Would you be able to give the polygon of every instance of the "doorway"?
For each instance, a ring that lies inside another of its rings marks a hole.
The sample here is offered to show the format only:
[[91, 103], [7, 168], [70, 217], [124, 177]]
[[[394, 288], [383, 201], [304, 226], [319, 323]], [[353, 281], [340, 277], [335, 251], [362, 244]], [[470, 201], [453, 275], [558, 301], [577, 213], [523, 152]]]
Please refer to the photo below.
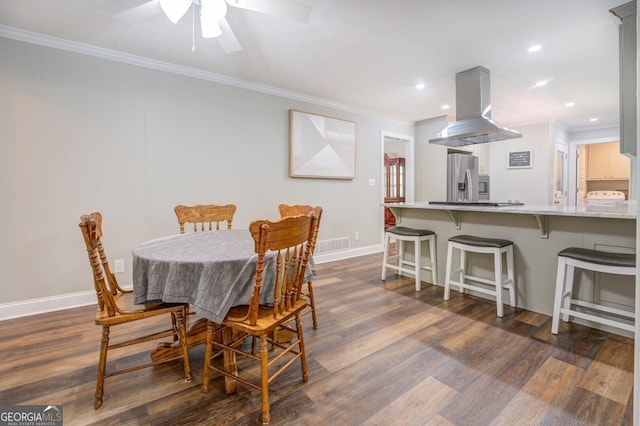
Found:
[[[392, 194], [394, 199], [392, 202], [405, 202], [410, 203], [414, 201], [414, 139], [412, 135], [403, 134], [381, 130], [380, 174], [381, 178], [381, 204], [389, 199], [389, 195]], [[381, 225], [382, 235], [384, 235], [385, 223], [389, 224], [389, 220], [385, 220], [385, 215], [391, 214], [389, 210], [382, 207], [382, 221]], [[389, 164], [393, 164], [392, 168]]]
[[567, 206], [568, 190], [568, 166], [569, 158], [566, 144], [555, 142], [554, 169], [553, 205]]
[[577, 141], [569, 143], [569, 152], [568, 171], [569, 175], [568, 188], [568, 206], [583, 206], [586, 195], [589, 191], [619, 191], [624, 193], [627, 200], [631, 198], [630, 189], [630, 163], [628, 158], [619, 153], [619, 141], [615, 139], [604, 138], [593, 140]]

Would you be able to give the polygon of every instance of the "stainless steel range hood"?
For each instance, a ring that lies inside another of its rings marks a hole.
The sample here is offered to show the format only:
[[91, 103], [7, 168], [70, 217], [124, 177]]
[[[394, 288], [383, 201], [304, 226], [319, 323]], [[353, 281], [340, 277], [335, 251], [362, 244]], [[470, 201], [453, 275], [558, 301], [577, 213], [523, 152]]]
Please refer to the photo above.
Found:
[[460, 146], [523, 137], [520, 133], [503, 126], [491, 119], [490, 84], [490, 71], [482, 66], [478, 66], [456, 74], [456, 117], [457, 121], [450, 125], [428, 142], [448, 146]]

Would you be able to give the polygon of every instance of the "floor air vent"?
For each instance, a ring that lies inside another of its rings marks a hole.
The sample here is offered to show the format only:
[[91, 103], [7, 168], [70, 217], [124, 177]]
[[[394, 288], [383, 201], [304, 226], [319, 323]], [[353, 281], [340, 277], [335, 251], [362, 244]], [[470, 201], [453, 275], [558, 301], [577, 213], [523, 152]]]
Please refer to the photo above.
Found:
[[315, 251], [316, 254], [318, 254], [346, 250], [350, 248], [350, 237], [344, 237], [340, 238], [328, 240], [317, 241]]

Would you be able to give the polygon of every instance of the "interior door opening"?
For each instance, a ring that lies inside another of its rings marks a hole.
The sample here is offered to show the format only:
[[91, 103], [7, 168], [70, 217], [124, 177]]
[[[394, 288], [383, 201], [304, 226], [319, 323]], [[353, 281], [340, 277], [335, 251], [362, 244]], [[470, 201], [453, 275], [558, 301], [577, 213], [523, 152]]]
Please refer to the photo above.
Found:
[[[381, 133], [381, 154], [380, 158], [381, 170], [381, 202], [413, 202], [414, 198], [414, 168], [413, 163], [414, 141], [413, 136], [383, 131]], [[395, 225], [395, 218], [388, 208], [383, 208], [383, 222], [381, 228], [382, 230]]]
[[569, 144], [569, 178], [568, 205], [579, 206], [584, 205], [585, 199], [590, 192], [616, 191], [621, 192], [625, 195], [625, 199], [630, 200], [630, 172], [631, 168], [630, 160], [619, 152], [619, 140], [596, 140]]

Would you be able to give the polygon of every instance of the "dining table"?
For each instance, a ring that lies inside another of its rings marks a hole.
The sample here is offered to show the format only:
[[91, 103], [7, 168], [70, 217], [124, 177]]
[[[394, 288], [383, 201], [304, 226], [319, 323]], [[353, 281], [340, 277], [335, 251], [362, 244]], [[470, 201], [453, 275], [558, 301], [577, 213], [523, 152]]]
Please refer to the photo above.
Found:
[[[187, 344], [191, 347], [206, 343], [206, 320], [220, 324], [232, 306], [248, 305], [253, 292], [257, 258], [254, 241], [248, 229], [197, 232], [167, 236], [142, 243], [133, 249], [133, 280], [134, 302], [139, 305], [159, 302], [172, 303], [188, 303], [200, 318], [188, 327]], [[260, 303], [269, 305], [273, 300], [273, 290], [275, 283], [275, 251], [266, 254]], [[154, 360], [172, 356], [181, 350], [178, 342], [162, 344], [155, 348], [151, 355]], [[304, 280], [311, 280], [317, 275], [313, 259], [310, 259]]]

